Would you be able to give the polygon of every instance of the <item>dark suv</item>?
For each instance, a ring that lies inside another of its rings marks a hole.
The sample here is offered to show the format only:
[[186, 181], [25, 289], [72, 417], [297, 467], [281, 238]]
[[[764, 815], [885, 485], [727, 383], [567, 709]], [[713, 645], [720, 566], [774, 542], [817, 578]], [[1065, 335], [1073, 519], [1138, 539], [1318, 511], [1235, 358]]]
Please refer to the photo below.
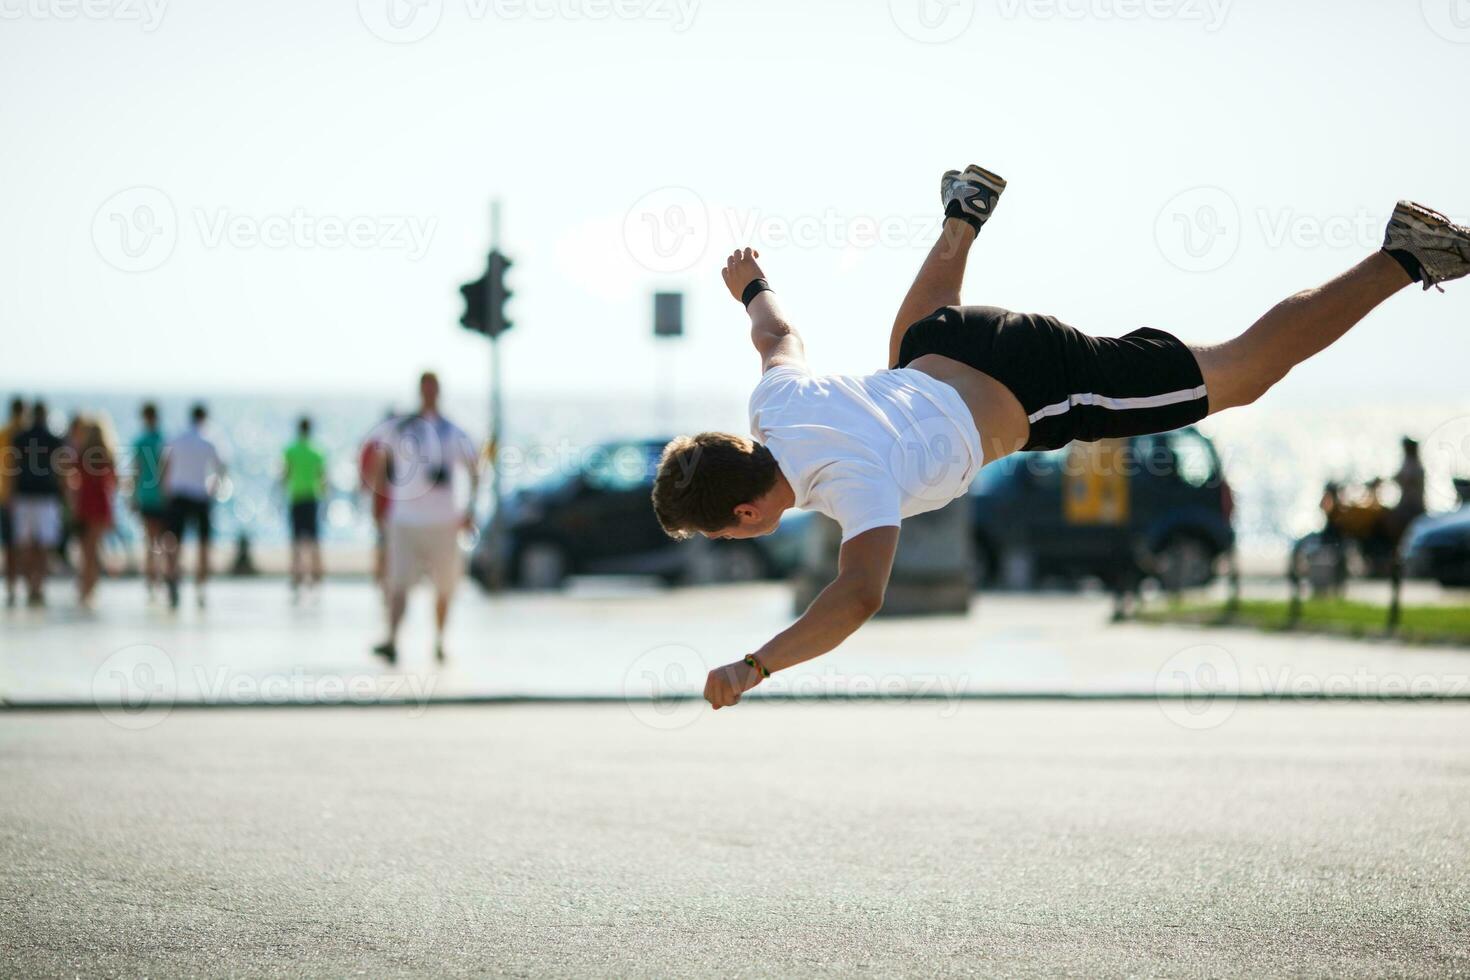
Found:
[[971, 488], [978, 581], [1026, 587], [1045, 579], [1077, 580], [1094, 576], [1116, 587], [1129, 587], [1143, 577], [1153, 577], [1170, 589], [1201, 585], [1214, 578], [1219, 557], [1233, 549], [1232, 496], [1211, 441], [1191, 427], [1167, 433], [1105, 443], [1078, 443], [1054, 452], [1016, 454], [983, 469]]
[[503, 555], [491, 555], [488, 534], [471, 560], [471, 575], [485, 584], [497, 559], [502, 562], [509, 583], [528, 588], [556, 588], [570, 575], [601, 574], [655, 575], [672, 584], [751, 580], [788, 575], [798, 560], [803, 515], [790, 515], [774, 535], [747, 541], [710, 541], [701, 537], [679, 542], [666, 537], [653, 511], [650, 492], [665, 440], [632, 440], [599, 445], [584, 453], [578, 467], [516, 492], [506, 501], [507, 540]]
[[1407, 574], [1411, 576], [1432, 578], [1444, 587], [1470, 588], [1470, 480], [1455, 480], [1461, 504], [1457, 510], [1447, 513], [1419, 516], [1407, 529], [1400, 546]]

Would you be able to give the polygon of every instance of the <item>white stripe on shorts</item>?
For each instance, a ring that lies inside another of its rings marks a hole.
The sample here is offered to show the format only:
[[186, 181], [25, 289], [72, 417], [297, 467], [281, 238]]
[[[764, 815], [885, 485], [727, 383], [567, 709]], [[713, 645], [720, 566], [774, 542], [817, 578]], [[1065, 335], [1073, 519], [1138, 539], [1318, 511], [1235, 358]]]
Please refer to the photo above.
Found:
[[1044, 418], [1065, 414], [1074, 405], [1099, 407], [1119, 411], [1158, 408], [1195, 400], [1206, 397], [1207, 392], [1205, 385], [1158, 395], [1117, 398], [1090, 393], [1071, 394], [1067, 400], [1043, 407], [1028, 417], [1029, 423], [1035, 423]]

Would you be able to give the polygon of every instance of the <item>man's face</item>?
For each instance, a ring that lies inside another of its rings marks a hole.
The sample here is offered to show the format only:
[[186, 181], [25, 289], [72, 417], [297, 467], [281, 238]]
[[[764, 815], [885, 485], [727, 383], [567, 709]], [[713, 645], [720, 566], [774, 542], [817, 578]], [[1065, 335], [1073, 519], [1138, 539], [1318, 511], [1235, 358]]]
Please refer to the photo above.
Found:
[[744, 540], [769, 535], [779, 527], [782, 515], [781, 511], [750, 504], [741, 506], [736, 509], [738, 521], [735, 525], [714, 532], [701, 532], [706, 537], [712, 540]]
[[420, 386], [421, 401], [425, 409], [436, 409], [439, 396], [439, 383], [436, 377], [432, 375], [426, 375], [421, 379]]

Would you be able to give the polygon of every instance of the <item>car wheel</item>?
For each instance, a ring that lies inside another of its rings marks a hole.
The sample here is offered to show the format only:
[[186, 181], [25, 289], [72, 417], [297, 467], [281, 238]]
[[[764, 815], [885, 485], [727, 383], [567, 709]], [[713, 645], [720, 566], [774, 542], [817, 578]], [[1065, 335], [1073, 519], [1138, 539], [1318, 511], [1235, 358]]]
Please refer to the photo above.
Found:
[[1154, 572], [1165, 591], [1175, 591], [1203, 586], [1213, 580], [1215, 557], [1213, 550], [1202, 540], [1190, 535], [1179, 535], [1169, 539], [1153, 556]]
[[517, 560], [517, 581], [523, 588], [543, 590], [560, 588], [568, 575], [568, 559], [564, 548], [553, 542], [533, 542], [526, 545], [520, 550]]

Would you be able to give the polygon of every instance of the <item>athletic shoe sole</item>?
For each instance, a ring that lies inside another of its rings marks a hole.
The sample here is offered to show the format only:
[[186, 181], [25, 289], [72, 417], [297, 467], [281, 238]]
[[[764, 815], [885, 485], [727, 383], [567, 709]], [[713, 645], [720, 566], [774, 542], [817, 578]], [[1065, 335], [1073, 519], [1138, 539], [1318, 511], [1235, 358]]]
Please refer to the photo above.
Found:
[[945, 172], [941, 180], [941, 204], [947, 204], [951, 196], [951, 188], [958, 182], [978, 184], [987, 188], [998, 196], [1002, 193], [1007, 184], [1005, 179], [972, 163], [964, 171], [950, 170]]
[[[963, 217], [978, 227], [988, 220], [1006, 186], [1006, 181], [998, 175], [972, 164], [963, 171], [948, 170], [941, 178], [941, 201], [946, 215]], [[961, 215], [951, 215], [952, 209], [961, 211]]]
[[1470, 229], [1456, 224], [1445, 215], [1415, 202], [1405, 200], [1397, 203], [1385, 235], [1384, 248], [1407, 251], [1419, 262], [1424, 272], [1424, 289], [1437, 288], [1439, 283], [1462, 277], [1470, 273]]

